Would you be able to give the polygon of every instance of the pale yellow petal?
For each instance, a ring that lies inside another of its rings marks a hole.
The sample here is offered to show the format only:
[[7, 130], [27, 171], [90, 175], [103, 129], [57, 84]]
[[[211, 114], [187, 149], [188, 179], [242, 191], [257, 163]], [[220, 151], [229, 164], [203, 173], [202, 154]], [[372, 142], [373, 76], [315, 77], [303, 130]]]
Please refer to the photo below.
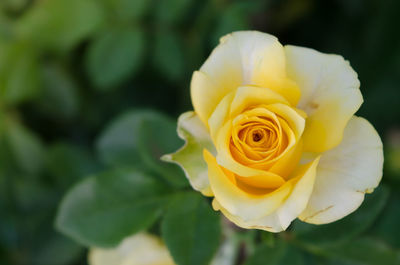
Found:
[[267, 189], [271, 189], [278, 188], [285, 184], [285, 181], [283, 177], [279, 175], [272, 172], [266, 171], [261, 175], [249, 176], [246, 177], [236, 176], [236, 179], [241, 181], [243, 183], [255, 188]]
[[191, 96], [193, 105], [201, 120], [207, 125], [207, 121], [214, 110], [223, 97], [233, 90], [241, 86], [246, 86], [250, 85], [269, 88], [286, 98], [291, 105], [296, 105], [300, 96], [300, 90], [295, 82], [287, 78], [286, 74], [285, 57], [284, 49], [276, 37], [268, 34], [255, 31], [239, 31], [225, 36], [221, 38], [220, 43], [213, 51], [201, 68], [193, 74], [191, 85]]
[[236, 42], [241, 54], [243, 73], [243, 85], [253, 85], [270, 88], [286, 98], [292, 105], [296, 105], [300, 97], [300, 91], [296, 84], [286, 77], [285, 56], [284, 49], [276, 37], [265, 33], [254, 31], [239, 31], [231, 34], [224, 38], [228, 40], [231, 38]]
[[283, 96], [268, 88], [259, 87], [251, 86], [242, 86], [237, 89], [234, 99], [232, 100], [230, 113], [231, 117], [235, 117], [250, 107], [255, 107], [259, 105], [266, 105], [276, 103], [290, 104]]
[[305, 222], [320, 224], [332, 222], [342, 218], [357, 209], [363, 201], [365, 193], [372, 192], [375, 187], [379, 184], [382, 176], [383, 158], [382, 143], [379, 136], [371, 124], [366, 120], [362, 118], [354, 116], [348, 124], [344, 132], [343, 141], [335, 148], [326, 152], [322, 155], [320, 163], [317, 169], [317, 176], [313, 193], [307, 207], [300, 217]]
[[211, 188], [215, 197], [224, 208], [232, 214], [242, 216], [244, 220], [252, 220], [260, 218], [271, 213], [278, 208], [290, 193], [293, 187], [293, 182], [287, 182], [278, 189], [267, 194], [255, 196], [242, 190], [229, 180], [222, 169], [217, 163], [216, 159], [205, 149], [204, 156], [208, 166], [208, 172]]
[[219, 130], [227, 120], [229, 116], [230, 110], [230, 106], [235, 95], [235, 91], [231, 91], [233, 92], [228, 93], [220, 102], [210, 117], [208, 121], [211, 138], [212, 138], [215, 143]]
[[206, 196], [212, 196], [212, 193], [209, 184], [207, 173], [207, 165], [203, 158], [203, 149], [205, 148], [215, 154], [215, 149], [207, 129], [194, 112], [186, 112], [179, 117], [178, 124], [178, 135], [185, 141], [185, 145], [175, 153], [162, 156], [162, 160], [178, 164], [183, 170], [190, 183], [194, 189], [199, 191]]
[[120, 265], [123, 261], [127, 254], [120, 251], [116, 249], [107, 249], [95, 248], [91, 248], [88, 253], [88, 264], [91, 265]]
[[88, 256], [88, 264], [91, 265], [175, 265], [166, 247], [161, 241], [160, 239], [152, 235], [144, 233], [140, 233], [125, 239], [117, 247], [108, 249], [94, 248], [90, 249]]
[[299, 113], [299, 112], [287, 105], [277, 103], [269, 105], [265, 107], [267, 108], [267, 109], [273, 112], [277, 115], [283, 118], [288, 124], [292, 130], [295, 135], [298, 140], [302, 134], [304, 130], [305, 124], [305, 119]]
[[347, 62], [341, 56], [321, 53], [311, 49], [293, 46], [285, 46], [287, 69], [289, 77], [297, 83], [301, 90], [301, 96], [298, 107], [306, 112], [308, 116], [303, 137], [305, 150], [312, 152], [322, 152], [330, 149], [339, 144], [342, 138], [344, 129], [347, 123], [360, 106], [363, 100], [359, 88], [360, 84], [356, 73]]
[[293, 190], [288, 198], [282, 206], [278, 209], [277, 214], [284, 230], [289, 226], [291, 222], [301, 214], [307, 206], [309, 201], [312, 194], [317, 172], [317, 167], [320, 161], [320, 157], [317, 158], [305, 165], [300, 166], [296, 171], [292, 180], [297, 181]]
[[241, 57], [237, 45], [234, 41], [227, 41], [221, 40], [220, 44], [215, 48], [200, 70], [193, 74], [191, 85], [191, 97], [194, 109], [204, 123], [206, 124], [211, 114], [222, 98], [232, 90], [235, 89], [243, 83]]
[[228, 219], [239, 227], [247, 229], [258, 229], [267, 231], [272, 232], [280, 232], [284, 230], [280, 223], [277, 215], [273, 213], [255, 220], [244, 221], [240, 216], [232, 214], [227, 210], [218, 202], [215, 197], [212, 203], [214, 211], [221, 211], [227, 219]]
[[[290, 193], [277, 209], [271, 213], [267, 213], [259, 218], [249, 219], [244, 212], [234, 213], [227, 209], [223, 202], [219, 201], [217, 197], [213, 200], [213, 207], [215, 210], [219, 210], [230, 220], [240, 227], [250, 229], [259, 229], [271, 232], [280, 232], [285, 230], [290, 224], [306, 207], [312, 193], [314, 183], [316, 174], [316, 169], [320, 158], [316, 158], [315, 160], [301, 167], [295, 174], [295, 175], [289, 183], [293, 185]], [[260, 207], [258, 211], [263, 212], [263, 208]]]
[[300, 140], [279, 159], [269, 170], [272, 173], [278, 174], [280, 176], [286, 179], [299, 164], [302, 155], [303, 147], [302, 141]]

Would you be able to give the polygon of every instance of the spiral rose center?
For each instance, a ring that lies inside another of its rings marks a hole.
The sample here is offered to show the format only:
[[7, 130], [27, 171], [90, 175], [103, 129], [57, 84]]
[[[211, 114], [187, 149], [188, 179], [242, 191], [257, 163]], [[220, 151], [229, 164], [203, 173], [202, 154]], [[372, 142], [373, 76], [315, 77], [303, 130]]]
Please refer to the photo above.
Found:
[[283, 153], [288, 145], [287, 129], [288, 129], [287, 123], [281, 118], [276, 115], [265, 108], [257, 108], [251, 109], [238, 116], [232, 123], [233, 127], [231, 134], [230, 145], [230, 150], [232, 155], [235, 160], [242, 164], [254, 167], [267, 168]]
[[262, 138], [262, 134], [258, 133], [260, 132], [256, 132], [254, 133], [253, 134], [253, 139], [255, 142], [259, 142]]

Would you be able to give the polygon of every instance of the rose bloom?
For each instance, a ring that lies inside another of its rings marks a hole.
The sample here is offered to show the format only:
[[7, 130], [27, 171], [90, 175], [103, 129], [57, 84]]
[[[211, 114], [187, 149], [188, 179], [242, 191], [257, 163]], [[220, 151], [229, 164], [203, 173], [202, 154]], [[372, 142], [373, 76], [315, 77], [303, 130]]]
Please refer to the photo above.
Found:
[[383, 157], [382, 144], [379, 136], [369, 121], [354, 115], [363, 101], [356, 72], [351, 67], [341, 56], [321, 53], [312, 49], [280, 44], [275, 36], [254, 31], [241, 31], [224, 36], [199, 71], [194, 72], [191, 84], [191, 98], [195, 110], [181, 115], [178, 122], [178, 135], [187, 142], [177, 153], [164, 156], [164, 160], [174, 162], [181, 166], [194, 189], [207, 196], [213, 197], [213, 208], [219, 210], [229, 219], [240, 227], [261, 229], [273, 232], [285, 230], [296, 217], [307, 223], [320, 224], [333, 222], [355, 211], [363, 201], [365, 193], [370, 193], [379, 183], [382, 177]]
[[88, 258], [88, 264], [91, 265], [175, 265], [166, 247], [159, 238], [153, 235], [145, 233], [141, 233], [128, 237], [121, 242], [116, 248], [105, 249], [99, 248], [93, 248], [89, 251]]
[[[88, 255], [88, 264], [91, 265], [176, 265], [171, 257], [167, 248], [159, 237], [143, 232], [125, 238], [117, 247], [105, 249], [101, 248], [90, 248]], [[226, 239], [222, 243], [218, 251], [209, 265], [229, 265], [234, 264], [235, 254], [234, 247], [231, 240]]]

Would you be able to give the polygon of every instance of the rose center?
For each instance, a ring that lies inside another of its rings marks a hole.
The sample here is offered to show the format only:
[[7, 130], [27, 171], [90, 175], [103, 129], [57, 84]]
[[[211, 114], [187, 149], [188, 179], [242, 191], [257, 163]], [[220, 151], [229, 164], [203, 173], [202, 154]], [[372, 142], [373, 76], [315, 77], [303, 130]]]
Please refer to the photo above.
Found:
[[255, 142], [259, 142], [262, 138], [263, 137], [261, 133], [257, 132], [256, 132], [254, 133], [253, 134], [253, 139]]

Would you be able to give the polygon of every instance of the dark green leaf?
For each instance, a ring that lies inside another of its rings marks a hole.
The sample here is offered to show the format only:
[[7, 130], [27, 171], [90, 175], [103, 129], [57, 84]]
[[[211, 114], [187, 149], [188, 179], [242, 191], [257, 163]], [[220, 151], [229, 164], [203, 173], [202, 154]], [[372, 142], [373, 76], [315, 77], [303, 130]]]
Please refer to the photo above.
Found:
[[82, 255], [84, 251], [83, 247], [78, 245], [74, 242], [69, 239], [62, 236], [58, 234], [54, 233], [51, 237], [47, 239], [45, 243], [40, 245], [40, 247], [34, 250], [31, 260], [31, 264], [36, 265], [66, 265], [70, 264], [78, 259]]
[[212, 210], [211, 206], [207, 202], [200, 194], [191, 192], [187, 193], [179, 194], [170, 206], [167, 213], [162, 222], [162, 236], [174, 259], [178, 265], [203, 265], [208, 264], [218, 248], [221, 236], [220, 219], [218, 214]]
[[56, 185], [65, 188], [87, 176], [96, 172], [100, 167], [98, 164], [88, 151], [78, 146], [66, 143], [57, 143], [49, 147], [46, 158], [46, 163], [47, 169], [52, 179]]
[[172, 24], [176, 23], [181, 22], [181, 21], [186, 14], [187, 10], [191, 7], [191, 4], [195, 1], [191, 0], [165, 0], [163, 1], [159, 1], [156, 7], [155, 12], [156, 16], [160, 23], [165, 24], [163, 23]]
[[106, 0], [112, 11], [114, 12], [117, 19], [123, 21], [136, 21], [142, 18], [146, 15], [146, 13], [151, 5], [151, 0]]
[[266, 265], [264, 264], [273, 265], [305, 265], [304, 258], [302, 254], [299, 250], [287, 245], [281, 241], [277, 241], [277, 245], [271, 246], [266, 243], [264, 243], [257, 247], [254, 253], [247, 261], [244, 265]]
[[320, 249], [316, 249], [315, 253], [328, 257], [335, 258], [340, 261], [344, 262], [344, 264], [365, 265], [396, 265], [400, 264], [400, 252], [393, 249], [389, 247], [383, 243], [370, 238], [362, 237], [357, 239], [350, 241], [344, 244], [326, 248]]
[[172, 152], [178, 149], [182, 144], [176, 133], [176, 123], [169, 118], [155, 111], [130, 111], [115, 119], [100, 136], [97, 142], [97, 149], [100, 156], [101, 160], [110, 165], [126, 165], [139, 164], [147, 166], [152, 171], [158, 173], [166, 178], [172, 183], [180, 187], [186, 185], [187, 182], [182, 172], [177, 166], [160, 161], [160, 157], [164, 154]]
[[140, 160], [139, 144], [140, 140], [138, 137], [143, 121], [151, 114], [142, 114], [138, 111], [132, 111], [124, 114], [114, 119], [98, 137], [96, 146], [100, 159], [105, 163], [109, 165], [124, 165], [137, 164]]
[[6, 134], [6, 138], [9, 145], [14, 159], [21, 170], [26, 173], [31, 174], [38, 174], [42, 170], [44, 163], [44, 147], [40, 139], [32, 132], [17, 122], [9, 120], [11, 121], [7, 123]]
[[28, 178], [24, 178], [20, 176], [14, 176], [13, 181], [13, 194], [15, 201], [17, 207], [18, 205], [18, 210], [26, 214], [35, 214], [39, 211], [49, 210], [53, 210], [56, 206], [58, 202], [60, 196], [54, 188], [53, 189], [48, 187], [41, 182], [36, 179]]
[[11, 213], [0, 212], [2, 215], [2, 220], [0, 223], [0, 245], [4, 247], [8, 247], [10, 248], [15, 247], [18, 243], [18, 234], [19, 232], [16, 224], [16, 220], [14, 218], [10, 217]]
[[156, 35], [154, 57], [154, 62], [155, 66], [166, 78], [175, 81], [183, 78], [184, 71], [184, 61], [183, 48], [180, 41], [178, 36], [173, 32], [169, 32], [160, 32]]
[[213, 37], [213, 43], [218, 43], [218, 40], [223, 36], [232, 32], [241, 30], [245, 30], [249, 28], [249, 16], [256, 11], [260, 4], [256, 1], [239, 1], [231, 4], [225, 8], [224, 8], [218, 18], [218, 22], [215, 27]]
[[370, 227], [382, 210], [387, 200], [390, 191], [384, 186], [380, 186], [371, 195], [366, 195], [365, 200], [359, 209], [350, 215], [336, 222], [330, 224], [315, 226], [317, 225], [308, 224], [297, 221], [296, 222], [293, 227], [296, 235], [296, 240], [297, 240], [304, 244], [312, 246], [333, 245], [342, 243], [358, 235]]
[[35, 1], [34, 7], [29, 10], [22, 18], [17, 21], [16, 28], [17, 33], [21, 38], [26, 39], [45, 48], [55, 50], [67, 50], [73, 47], [81, 41], [86, 38], [96, 30], [102, 22], [103, 18], [103, 12], [96, 0], [71, 0], [67, 1], [61, 0], [52, 0], [50, 1]]
[[64, 118], [69, 119], [73, 117], [77, 114], [79, 109], [78, 84], [66, 70], [59, 65], [50, 64], [45, 66], [42, 71], [43, 79], [43, 91], [41, 96], [38, 100], [38, 104], [41, 110], [46, 116], [50, 116], [56, 119]]
[[113, 88], [133, 75], [139, 66], [144, 53], [145, 41], [143, 32], [137, 29], [124, 29], [114, 28], [98, 36], [91, 44], [88, 51], [86, 61], [86, 67], [90, 78], [96, 87], [101, 90], [105, 90]]
[[[3, 182], [5, 178], [10, 178], [10, 172], [15, 171], [15, 168], [19, 168], [13, 156], [9, 142], [7, 128], [12, 121], [10, 116], [5, 114], [0, 111], [0, 177], [4, 177]], [[0, 199], [7, 192], [3, 192], [8, 189], [4, 185], [5, 190], [4, 191], [0, 189]], [[0, 187], [1, 189], [1, 184]]]
[[387, 205], [383, 213], [376, 223], [373, 228], [373, 233], [378, 237], [384, 240], [393, 247], [400, 249], [400, 198], [399, 194], [392, 193]]
[[56, 220], [56, 226], [60, 231], [85, 245], [105, 247], [115, 246], [125, 237], [147, 228], [157, 219], [167, 201], [163, 186], [152, 177], [136, 169], [123, 169], [104, 173], [94, 177], [90, 177], [81, 182], [70, 190], [64, 198], [60, 206]]

